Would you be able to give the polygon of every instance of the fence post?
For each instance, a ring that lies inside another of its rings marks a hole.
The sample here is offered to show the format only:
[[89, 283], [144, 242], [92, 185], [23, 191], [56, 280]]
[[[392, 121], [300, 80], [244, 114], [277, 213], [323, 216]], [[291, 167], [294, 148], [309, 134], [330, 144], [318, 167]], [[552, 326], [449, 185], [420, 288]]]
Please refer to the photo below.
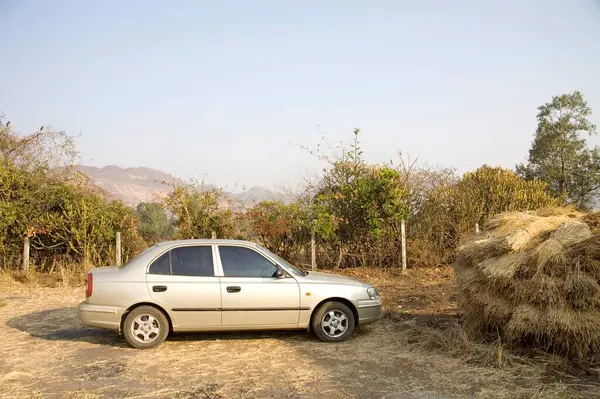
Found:
[[406, 271], [407, 266], [406, 245], [406, 224], [405, 220], [401, 220], [401, 240], [402, 262], [402, 272]]
[[317, 268], [316, 263], [316, 248], [315, 231], [314, 226], [311, 230], [311, 267], [312, 271], [316, 271]]
[[28, 273], [30, 258], [30, 242], [29, 237], [25, 237], [24, 240], [23, 251], [22, 268], [22, 272], [26, 274], [27, 273]]
[[216, 232], [214, 231], [211, 232], [211, 237], [212, 239], [216, 239]]
[[476, 223], [475, 226], [475, 234], [478, 234], [480, 230], [479, 229], [479, 223]]
[[121, 266], [121, 234], [122, 233], [118, 232], [116, 234], [116, 264], [117, 266]]

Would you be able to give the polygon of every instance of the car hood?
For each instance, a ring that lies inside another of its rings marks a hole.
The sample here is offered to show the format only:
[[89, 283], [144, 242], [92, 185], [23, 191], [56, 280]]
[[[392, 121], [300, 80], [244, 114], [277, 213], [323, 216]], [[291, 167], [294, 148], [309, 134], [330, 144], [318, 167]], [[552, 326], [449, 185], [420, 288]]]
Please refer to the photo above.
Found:
[[312, 283], [335, 284], [340, 284], [358, 286], [363, 286], [367, 287], [371, 285], [370, 284], [358, 279], [353, 278], [349, 277], [326, 273], [316, 272], [311, 271], [308, 275], [304, 276], [299, 279], [302, 282]]

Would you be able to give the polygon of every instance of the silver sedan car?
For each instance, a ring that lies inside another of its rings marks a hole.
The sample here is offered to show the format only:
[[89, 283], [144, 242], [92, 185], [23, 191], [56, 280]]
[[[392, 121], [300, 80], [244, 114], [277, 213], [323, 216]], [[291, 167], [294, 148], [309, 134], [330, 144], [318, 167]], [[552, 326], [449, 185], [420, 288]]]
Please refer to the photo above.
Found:
[[173, 332], [307, 329], [322, 341], [333, 342], [346, 340], [357, 327], [377, 320], [381, 312], [381, 298], [376, 288], [360, 280], [330, 274], [300, 270], [277, 255], [252, 242], [232, 240], [181, 240], [161, 243], [153, 246], [122, 266], [96, 268], [89, 271], [86, 288], [86, 298], [78, 307], [78, 317], [84, 325], [110, 329], [122, 334], [132, 347], [141, 349], [157, 347]]

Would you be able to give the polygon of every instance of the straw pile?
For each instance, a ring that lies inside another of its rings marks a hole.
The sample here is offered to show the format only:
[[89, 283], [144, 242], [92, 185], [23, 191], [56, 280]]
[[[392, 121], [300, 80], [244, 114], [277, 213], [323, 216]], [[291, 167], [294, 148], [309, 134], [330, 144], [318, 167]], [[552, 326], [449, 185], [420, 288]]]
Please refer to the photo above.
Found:
[[571, 357], [584, 358], [600, 352], [600, 214], [583, 214], [571, 209], [556, 208], [529, 212], [509, 212], [498, 215], [484, 225], [484, 232], [472, 238], [458, 249], [457, 259], [454, 265], [459, 289], [459, 305], [464, 313], [464, 327], [472, 333], [498, 332], [507, 341], [517, 344], [539, 347]]

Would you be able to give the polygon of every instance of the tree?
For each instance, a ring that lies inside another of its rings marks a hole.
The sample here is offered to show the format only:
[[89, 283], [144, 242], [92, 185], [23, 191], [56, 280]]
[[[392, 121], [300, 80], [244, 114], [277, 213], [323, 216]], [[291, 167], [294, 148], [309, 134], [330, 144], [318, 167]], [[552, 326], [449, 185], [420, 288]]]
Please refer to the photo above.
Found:
[[387, 165], [369, 165], [364, 161], [358, 139], [359, 129], [354, 130], [354, 141], [341, 160], [331, 161], [322, 178], [313, 203], [315, 219], [315, 229], [318, 236], [327, 243], [329, 253], [338, 253], [335, 265], [389, 265], [397, 263], [401, 220], [407, 217], [407, 209], [405, 201], [406, 194], [403, 179], [398, 171]]
[[256, 234], [265, 247], [285, 258], [289, 258], [294, 245], [300, 243], [301, 236], [305, 231], [301, 212], [302, 210], [298, 203], [285, 204], [279, 201], [261, 201], [247, 211], [246, 216], [250, 221], [252, 233]]
[[592, 148], [587, 147], [585, 138], [580, 136], [585, 133], [591, 135], [596, 134], [595, 127], [588, 119], [592, 111], [579, 91], [575, 91], [571, 94], [564, 94], [552, 97], [552, 101], [539, 107], [537, 117], [538, 125], [526, 165], [520, 164], [516, 167], [517, 174], [528, 180], [540, 180], [546, 182], [551, 193], [564, 199], [570, 204], [575, 204], [583, 209], [589, 208], [592, 204], [594, 192], [600, 187], [600, 149], [596, 146]]
[[71, 166], [76, 155], [71, 137], [62, 132], [43, 127], [34, 133], [24, 135], [14, 133], [8, 123], [4, 125], [0, 122], [0, 267], [9, 267], [18, 265], [24, 237], [28, 237], [31, 245], [31, 257], [33, 266], [39, 270], [53, 270], [55, 263], [73, 267], [78, 264], [86, 266], [112, 264], [115, 258], [115, 233], [121, 231], [123, 239], [123, 257], [127, 259], [140, 251], [146, 245], [137, 233], [139, 220], [134, 211], [118, 200], [112, 200], [98, 187], [92, 184], [89, 178], [78, 172]]
[[227, 238], [235, 235], [234, 214], [231, 209], [227, 209], [226, 199], [222, 190], [200, 184], [192, 183], [187, 185], [178, 185], [165, 199], [166, 208], [174, 215], [175, 238], [181, 239], [200, 238], [210, 238], [213, 231], [221, 238]]
[[140, 228], [140, 235], [149, 243], [155, 243], [172, 235], [172, 225], [169, 221], [163, 205], [159, 203], [149, 203], [143, 202], [138, 204], [137, 211], [141, 221]]
[[463, 234], [473, 229], [475, 223], [483, 224], [490, 217], [502, 212], [511, 211], [521, 211], [534, 210], [543, 207], [560, 205], [560, 200], [553, 196], [548, 192], [546, 183], [539, 181], [528, 181], [518, 176], [511, 170], [485, 165], [474, 171], [465, 173], [462, 179], [455, 187], [452, 193], [453, 209], [456, 219], [454, 223], [459, 232]]
[[511, 170], [484, 165], [474, 171], [465, 173], [460, 180], [445, 177], [434, 183], [431, 189], [427, 190], [417, 210], [412, 216], [410, 221], [412, 225], [408, 237], [409, 245], [411, 249], [408, 254], [410, 263], [422, 265], [434, 265], [453, 261], [455, 248], [464, 237], [472, 234], [476, 223], [482, 225], [493, 215], [507, 211], [521, 211], [534, 210], [543, 207], [560, 205], [561, 200], [552, 196], [548, 191], [543, 181], [527, 181], [517, 175]]

